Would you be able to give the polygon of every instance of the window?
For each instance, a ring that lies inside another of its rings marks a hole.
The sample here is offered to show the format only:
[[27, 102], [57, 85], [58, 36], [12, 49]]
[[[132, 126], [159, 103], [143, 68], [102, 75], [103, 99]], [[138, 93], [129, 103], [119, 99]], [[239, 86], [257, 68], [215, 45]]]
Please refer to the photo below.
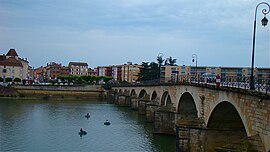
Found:
[[7, 73], [7, 70], [5, 69], [2, 70], [3, 73]]

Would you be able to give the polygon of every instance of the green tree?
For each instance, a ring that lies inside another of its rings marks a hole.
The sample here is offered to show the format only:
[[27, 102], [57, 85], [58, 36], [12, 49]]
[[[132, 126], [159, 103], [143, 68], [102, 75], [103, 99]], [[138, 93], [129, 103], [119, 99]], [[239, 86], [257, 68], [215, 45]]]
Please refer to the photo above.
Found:
[[157, 61], [160, 68], [162, 66], [164, 61], [166, 60], [161, 57], [163, 56], [157, 56]]
[[90, 82], [91, 78], [91, 76], [81, 76], [84, 82], [85, 80], [86, 84], [88, 82]]
[[0, 78], [0, 82], [3, 82], [4, 80], [1, 76]]
[[138, 80], [140, 81], [144, 81], [149, 79], [149, 77], [148, 73], [149, 67], [148, 62], [142, 62], [142, 64], [140, 68], [140, 71], [138, 75]]
[[102, 80], [106, 83], [112, 79], [112, 76], [102, 76], [98, 79], [100, 80], [104, 79]]
[[8, 82], [12, 82], [12, 78], [8, 77], [7, 77], [5, 81]]
[[90, 84], [95, 84], [99, 81], [99, 77], [97, 76], [92, 76], [90, 82], [92, 83]]
[[158, 55], [160, 56], [157, 56], [158, 70], [158, 74], [159, 72], [158, 77], [159, 79], [160, 77], [160, 69], [163, 64], [165, 60], [165, 59], [162, 58], [162, 55]]
[[166, 59], [165, 64], [165, 65], [176, 66], [176, 59], [173, 59], [170, 55], [170, 57]]
[[14, 79], [14, 82], [21, 82], [21, 79], [17, 77]]
[[151, 62], [149, 66], [150, 67], [149, 71], [150, 75], [150, 80], [152, 80], [159, 79], [160, 75], [160, 68], [158, 64], [154, 62]]
[[138, 80], [141, 81], [146, 81], [158, 79], [160, 74], [159, 65], [157, 63], [153, 62], [152, 61], [149, 65], [149, 62], [143, 62], [141, 67], [140, 70], [138, 77]]

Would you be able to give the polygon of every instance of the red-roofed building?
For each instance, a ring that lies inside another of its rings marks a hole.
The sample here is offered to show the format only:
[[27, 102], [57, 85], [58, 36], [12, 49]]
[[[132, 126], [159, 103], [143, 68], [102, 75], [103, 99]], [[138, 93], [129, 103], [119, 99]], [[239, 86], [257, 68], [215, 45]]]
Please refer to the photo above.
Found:
[[42, 65], [41, 67], [34, 69], [34, 77], [36, 81], [40, 82], [44, 82], [44, 68]]
[[12, 78], [13, 81], [16, 78], [20, 78], [21, 80], [30, 78], [29, 77], [28, 72], [28, 63], [27, 59], [19, 58], [19, 57], [15, 49], [10, 49], [6, 55], [0, 55], [0, 78], [1, 76], [4, 80], [5, 83], [6, 78]]

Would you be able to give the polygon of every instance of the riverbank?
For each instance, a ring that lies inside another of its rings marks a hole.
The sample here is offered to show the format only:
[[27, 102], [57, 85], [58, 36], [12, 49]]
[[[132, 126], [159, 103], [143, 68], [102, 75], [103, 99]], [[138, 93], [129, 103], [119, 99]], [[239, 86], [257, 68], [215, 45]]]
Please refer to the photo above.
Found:
[[41, 86], [18, 86], [0, 87], [0, 97], [5, 98], [21, 98], [42, 99], [47, 99], [45, 100], [52, 99], [99, 99], [99, 100], [104, 98], [104, 89], [99, 85], [82, 85], [62, 86], [43, 86], [39, 85]]

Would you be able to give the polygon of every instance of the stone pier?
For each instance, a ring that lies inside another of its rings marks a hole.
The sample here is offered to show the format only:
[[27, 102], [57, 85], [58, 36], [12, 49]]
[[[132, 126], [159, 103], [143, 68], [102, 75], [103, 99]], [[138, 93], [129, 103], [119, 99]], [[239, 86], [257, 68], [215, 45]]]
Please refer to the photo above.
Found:
[[148, 95], [145, 96], [139, 99], [138, 106], [138, 113], [141, 115], [145, 115], [146, 113], [146, 106], [148, 102], [149, 104], [150, 100], [150, 96]]
[[154, 112], [154, 133], [159, 134], [175, 135], [176, 133], [175, 127], [176, 125], [175, 121], [176, 117], [175, 108], [169, 105], [168, 106], [164, 106], [160, 107], [157, 111]]
[[155, 100], [151, 100], [150, 102], [146, 104], [146, 112], [145, 121], [147, 122], [149, 122], [153, 123], [154, 121], [154, 115], [155, 111], [156, 111], [158, 110], [160, 106], [158, 102], [158, 99], [153, 99]]

